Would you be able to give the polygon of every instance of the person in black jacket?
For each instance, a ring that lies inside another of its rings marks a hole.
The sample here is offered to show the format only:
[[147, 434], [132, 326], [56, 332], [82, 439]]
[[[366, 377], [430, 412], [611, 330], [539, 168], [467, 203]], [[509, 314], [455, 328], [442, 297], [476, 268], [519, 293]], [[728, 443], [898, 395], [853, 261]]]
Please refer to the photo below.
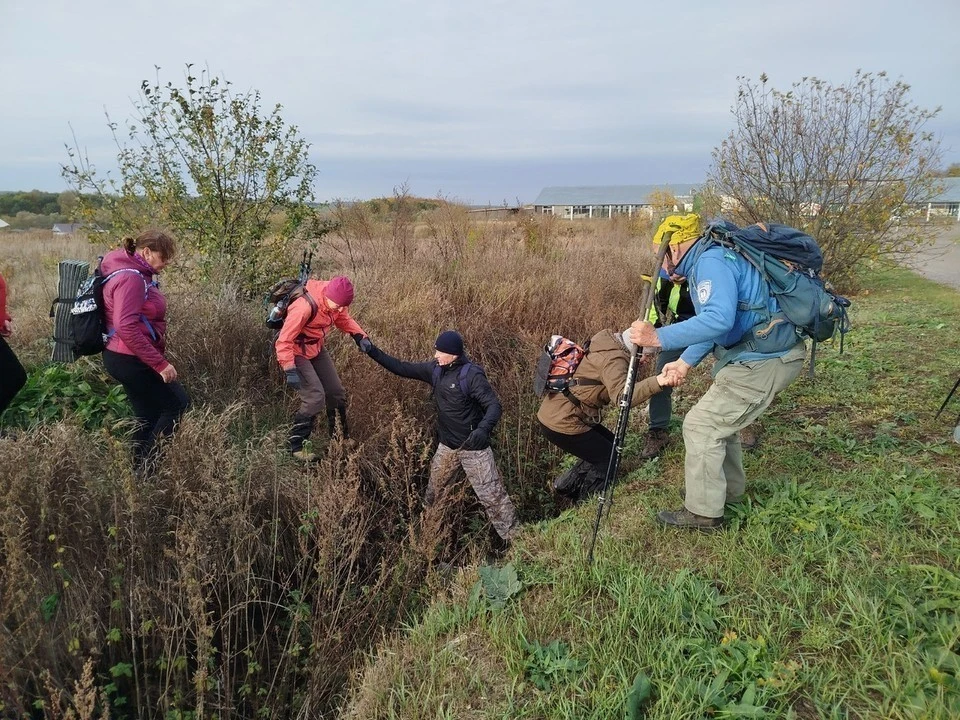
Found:
[[490, 436], [502, 413], [500, 401], [481, 368], [470, 361], [464, 350], [462, 337], [456, 331], [448, 330], [440, 334], [436, 340], [434, 360], [426, 362], [407, 362], [396, 359], [372, 344], [366, 351], [371, 358], [393, 374], [431, 384], [438, 413], [439, 444], [431, 462], [431, 470], [424, 501], [427, 506], [432, 505], [457, 468], [462, 467], [496, 532], [505, 541], [511, 540], [518, 529], [518, 522], [514, 505], [506, 491], [498, 471], [490, 444]]

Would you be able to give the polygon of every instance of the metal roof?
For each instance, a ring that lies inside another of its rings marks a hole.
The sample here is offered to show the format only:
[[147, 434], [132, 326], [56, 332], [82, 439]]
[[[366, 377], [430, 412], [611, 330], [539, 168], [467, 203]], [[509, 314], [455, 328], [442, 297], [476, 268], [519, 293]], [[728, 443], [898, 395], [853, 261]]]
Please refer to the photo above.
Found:
[[936, 180], [942, 186], [943, 190], [927, 202], [936, 203], [960, 203], [960, 177], [947, 177]]
[[582, 186], [573, 187], [565, 186], [556, 186], [544, 188], [533, 203], [535, 206], [604, 205], [650, 205], [649, 196], [656, 191], [668, 191], [678, 197], [691, 196], [697, 184], [663, 184], [659, 185]]

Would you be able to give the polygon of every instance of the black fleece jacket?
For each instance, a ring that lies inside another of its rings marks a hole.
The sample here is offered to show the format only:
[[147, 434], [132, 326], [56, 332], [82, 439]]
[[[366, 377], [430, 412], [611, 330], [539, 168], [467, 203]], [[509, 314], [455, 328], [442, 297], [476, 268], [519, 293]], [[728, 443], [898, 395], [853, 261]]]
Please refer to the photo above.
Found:
[[[502, 408], [499, 400], [480, 366], [472, 363], [466, 377], [466, 396], [461, 390], [459, 378], [461, 368], [470, 361], [466, 355], [462, 355], [441, 369], [440, 376], [433, 390], [433, 396], [438, 412], [438, 436], [441, 443], [454, 449], [460, 448], [473, 429], [482, 429], [490, 436], [502, 413]], [[435, 359], [427, 362], [405, 362], [393, 357], [374, 346], [369, 353], [370, 358], [395, 375], [432, 384], [434, 369], [438, 364]], [[475, 449], [485, 449], [488, 443]]]

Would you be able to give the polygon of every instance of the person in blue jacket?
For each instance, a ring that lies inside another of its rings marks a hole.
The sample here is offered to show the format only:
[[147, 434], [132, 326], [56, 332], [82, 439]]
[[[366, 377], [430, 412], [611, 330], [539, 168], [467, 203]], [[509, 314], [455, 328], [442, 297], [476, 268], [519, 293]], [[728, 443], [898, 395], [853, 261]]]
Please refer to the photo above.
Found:
[[765, 306], [771, 314], [780, 310], [758, 271], [737, 253], [717, 245], [701, 248], [696, 238], [685, 242], [670, 245], [662, 267], [668, 274], [688, 277], [696, 313], [692, 319], [658, 328], [644, 319], [632, 324], [630, 338], [637, 346], [671, 349], [686, 348], [678, 359], [665, 365], [664, 372], [681, 380], [712, 351], [716, 358], [713, 385], [686, 415], [682, 426], [685, 449], [685, 500], [683, 509], [659, 512], [656, 520], [665, 525], [710, 531], [722, 527], [725, 504], [739, 502], [746, 491], [739, 431], [754, 422], [767, 408], [775, 396], [801, 374], [806, 354], [805, 345], [794, 327], [788, 323], [777, 327], [758, 352], [752, 331], [765, 318], [761, 311]]

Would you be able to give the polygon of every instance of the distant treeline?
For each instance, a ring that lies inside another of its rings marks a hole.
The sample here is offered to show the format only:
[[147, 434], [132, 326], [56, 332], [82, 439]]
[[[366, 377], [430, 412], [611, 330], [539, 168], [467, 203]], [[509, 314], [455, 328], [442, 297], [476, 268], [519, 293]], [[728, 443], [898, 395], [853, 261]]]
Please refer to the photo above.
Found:
[[[28, 191], [0, 192], [0, 216], [14, 217], [19, 213], [23, 212], [35, 215], [54, 216], [68, 216], [76, 206], [78, 196], [76, 192], [68, 191], [54, 193], [37, 190]], [[91, 196], [90, 200], [96, 205], [100, 205], [98, 197]]]

